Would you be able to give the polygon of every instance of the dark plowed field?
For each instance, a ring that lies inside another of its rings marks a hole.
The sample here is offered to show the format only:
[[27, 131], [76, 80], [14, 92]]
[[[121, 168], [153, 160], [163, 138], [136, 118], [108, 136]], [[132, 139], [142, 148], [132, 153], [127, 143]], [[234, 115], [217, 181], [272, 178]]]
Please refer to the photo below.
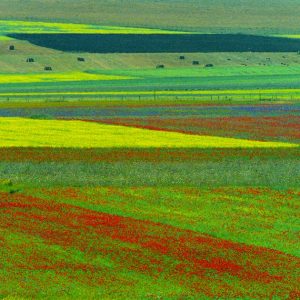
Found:
[[165, 52], [169, 53], [186, 52], [259, 52], [294, 52], [300, 50], [300, 39], [281, 38], [260, 36], [236, 34], [147, 34], [53, 34], [12, 34], [11, 37], [28, 41], [34, 44], [63, 51], [101, 53], [160, 53]]

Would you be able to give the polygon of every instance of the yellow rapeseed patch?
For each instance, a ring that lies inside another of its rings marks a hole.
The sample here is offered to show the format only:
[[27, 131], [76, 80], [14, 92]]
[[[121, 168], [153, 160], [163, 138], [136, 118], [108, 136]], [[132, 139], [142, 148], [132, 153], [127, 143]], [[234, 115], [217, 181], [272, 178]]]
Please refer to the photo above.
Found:
[[58, 147], [91, 148], [130, 147], [178, 147], [191, 147], [195, 148], [224, 147], [230, 148], [234, 147], [238, 148], [261, 147], [299, 147], [295, 144], [274, 142], [263, 142], [231, 138], [227, 138], [208, 136], [191, 135], [182, 133], [158, 131], [136, 128], [123, 126], [100, 124], [88, 122], [78, 121], [46, 120], [39, 120], [20, 118], [2, 118], [0, 120], [0, 147]]
[[157, 33], [161, 34], [168, 33], [184, 33], [186, 32], [181, 32], [165, 30], [144, 28], [127, 27], [109, 26], [105, 26], [85, 24], [63, 23], [42, 22], [22, 21], [18, 21], [0, 20], [0, 32], [5, 34], [14, 33], [86, 33], [93, 34], [91, 33], [106, 34], [153, 34]]
[[21, 83], [42, 82], [48, 82], [71, 81], [84, 81], [107, 80], [114, 80], [133, 79], [133, 77], [113, 75], [97, 74], [93, 74], [82, 72], [70, 72], [66, 73], [52, 73], [48, 74], [42, 73], [37, 73], [15, 74], [10, 74], [0, 73], [0, 83]]

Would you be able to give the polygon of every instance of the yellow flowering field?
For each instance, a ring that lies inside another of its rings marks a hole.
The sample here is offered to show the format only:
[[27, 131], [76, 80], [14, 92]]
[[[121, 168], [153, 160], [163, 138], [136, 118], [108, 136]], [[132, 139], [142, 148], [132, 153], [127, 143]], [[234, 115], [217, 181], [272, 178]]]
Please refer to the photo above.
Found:
[[3, 118], [0, 118], [0, 147], [49, 147], [82, 148], [99, 148], [122, 147], [168, 147], [205, 148], [216, 147], [223, 148], [276, 147], [299, 147], [295, 144], [276, 142], [263, 142], [231, 138], [225, 138], [210, 136], [191, 135], [187, 134], [172, 132], [158, 131], [129, 127], [113, 125], [108, 125], [79, 121], [45, 120], [38, 120], [22, 118]]
[[37, 73], [15, 74], [10, 74], [0, 73], [0, 83], [20, 83], [43, 82], [49, 82], [70, 81], [77, 81], [110, 80], [114, 80], [133, 79], [133, 77], [125, 76], [114, 75], [96, 74], [92, 74], [84, 72], [67, 72], [65, 73], [51, 73], [47, 74], [43, 73]]
[[64, 23], [46, 22], [22, 21], [8, 20], [0, 20], [0, 32], [7, 34], [12, 33], [86, 33], [93, 34], [91, 33], [106, 34], [153, 34], [157, 33], [161, 34], [166, 33], [184, 33], [186, 32], [181, 32], [165, 30], [134, 27], [105, 26], [85, 24]]

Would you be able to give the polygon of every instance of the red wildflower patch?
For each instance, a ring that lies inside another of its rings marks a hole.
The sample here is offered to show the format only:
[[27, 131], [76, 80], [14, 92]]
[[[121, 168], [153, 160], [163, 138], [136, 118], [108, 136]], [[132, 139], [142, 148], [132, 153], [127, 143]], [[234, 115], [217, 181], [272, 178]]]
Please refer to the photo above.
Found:
[[[181, 283], [195, 293], [200, 291], [205, 295], [211, 295], [214, 286], [229, 284], [230, 288], [224, 291], [224, 297], [247, 296], [251, 297], [258, 296], [257, 291], [252, 288], [252, 284], [263, 284], [264, 288], [259, 296], [266, 296], [273, 290], [278, 290], [279, 294], [287, 295], [297, 290], [297, 283], [296, 276], [293, 270], [300, 262], [298, 258], [287, 255], [280, 252], [259, 247], [243, 245], [219, 239], [166, 225], [93, 211], [71, 205], [55, 203], [38, 198], [17, 194], [0, 193], [0, 228], [7, 228], [12, 232], [38, 237], [43, 240], [45, 244], [61, 246], [65, 249], [76, 249], [88, 255], [92, 262], [92, 257], [100, 254], [108, 259], [112, 260], [117, 269], [132, 270], [163, 280]], [[91, 284], [95, 282], [101, 282], [103, 266], [93, 263], [68, 265], [65, 261], [55, 262], [37, 256], [35, 260], [28, 260], [28, 265], [21, 267], [38, 270], [52, 270], [59, 273], [64, 272], [67, 276], [72, 277], [73, 272], [81, 271], [90, 274], [84, 284]], [[232, 285], [222, 278], [226, 274], [233, 277]], [[30, 251], [34, 251], [36, 245], [32, 244]], [[16, 263], [15, 268], [22, 268]], [[108, 272], [106, 276], [114, 276]]]
[[276, 116], [274, 117], [232, 117], [202, 118], [198, 117], [192, 118], [162, 118], [158, 117], [138, 118], [119, 118], [95, 120], [84, 120], [86, 121], [99, 122], [109, 124], [128, 126], [147, 129], [165, 131], [171, 131], [180, 132], [188, 134], [211, 135], [216, 136], [233, 137], [260, 140], [275, 140], [300, 141], [300, 116]]

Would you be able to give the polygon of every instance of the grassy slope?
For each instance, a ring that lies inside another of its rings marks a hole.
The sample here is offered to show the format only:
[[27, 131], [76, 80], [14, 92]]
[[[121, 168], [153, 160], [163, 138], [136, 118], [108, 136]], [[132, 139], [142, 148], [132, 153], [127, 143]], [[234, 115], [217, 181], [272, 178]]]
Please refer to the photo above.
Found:
[[299, 15], [300, 15], [298, 2], [294, 0], [288, 0], [284, 2], [277, 0], [270, 0], [262, 2], [257, 0], [253, 1], [239, 1], [235, 0], [225, 1], [221, 0], [209, 1], [185, 1], [179, 0], [175, 1], [165, 0], [159, 2], [146, 0], [141, 1], [137, 0], [127, 1], [118, 0], [114, 1], [103, 1], [105, 0], [83, 2], [79, 0], [72, 1], [72, 4], [67, 0], [56, 2], [49, 0], [43, 1], [43, 6], [40, 5], [40, 1], [36, 0], [23, 1], [17, 0], [2, 0], [0, 6], [0, 19], [10, 19], [72, 22], [79, 23], [88, 23], [104, 25], [120, 25], [131, 26], [194, 30], [228, 32], [259, 32], [264, 33], [268, 32], [275, 33], [298, 33]]
[[[49, 65], [53, 67], [54, 71], [62, 72], [66, 71], [89, 70], [93, 69], [106, 70], [139, 69], [151, 68], [155, 69], [156, 65], [163, 64], [168, 68], [184, 68], [191, 67], [194, 60], [198, 60], [201, 66], [212, 62], [215, 66], [242, 66], [242, 64], [249, 66], [261, 66], [266, 65], [277, 66], [283, 64], [294, 66], [299, 66], [300, 62], [300, 55], [293, 53], [201, 53], [185, 54], [186, 60], [179, 60], [179, 56], [183, 53], [173, 54], [87, 54], [89, 53], [80, 54], [64, 53], [57, 51], [32, 45], [25, 41], [14, 40], [10, 41], [0, 40], [0, 62], [1, 72], [15, 73], [38, 72], [42, 72], [45, 65]], [[83, 56], [86, 60], [83, 64], [77, 61], [77, 56]], [[35, 57], [35, 63], [25, 63], [28, 57]], [[16, 51], [9, 51], [8, 48], [11, 44], [15, 45]]]

